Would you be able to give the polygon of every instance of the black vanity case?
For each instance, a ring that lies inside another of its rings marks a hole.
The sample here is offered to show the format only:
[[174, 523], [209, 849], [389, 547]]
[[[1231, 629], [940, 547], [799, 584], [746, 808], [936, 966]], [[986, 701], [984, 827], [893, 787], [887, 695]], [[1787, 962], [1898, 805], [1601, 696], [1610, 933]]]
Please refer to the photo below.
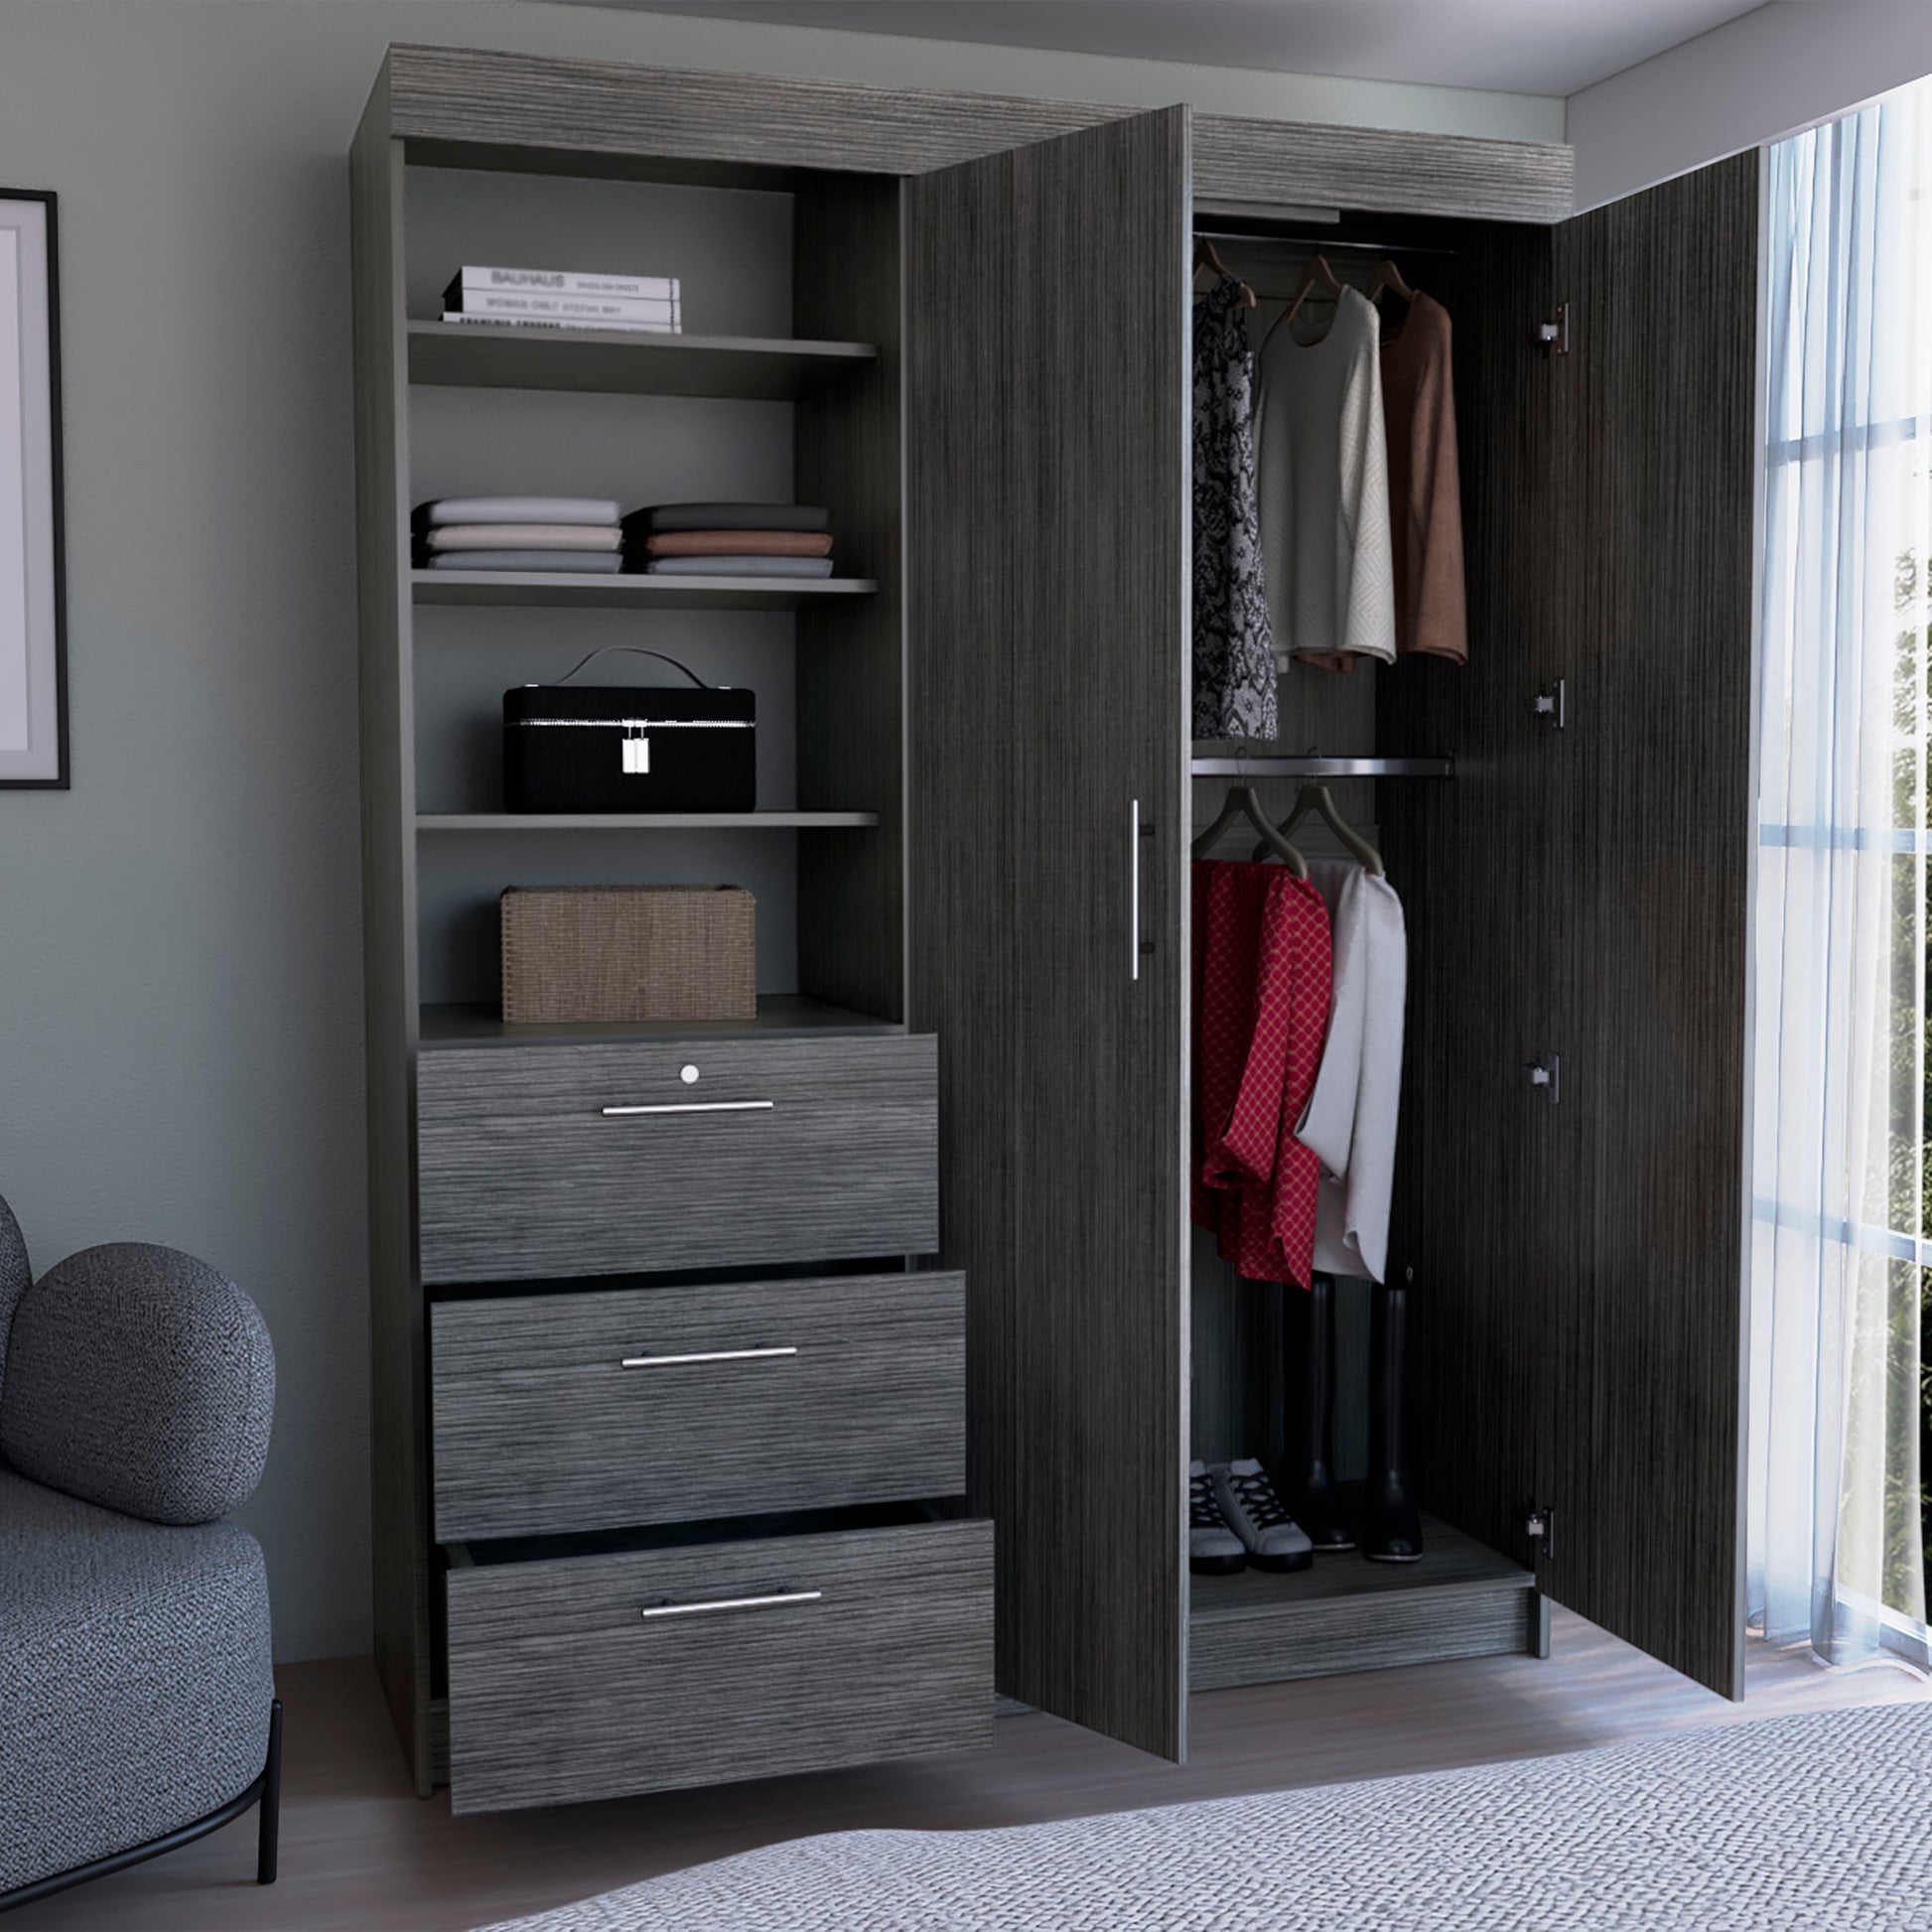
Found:
[[756, 808], [755, 694], [749, 690], [708, 686], [682, 666], [695, 687], [527, 685], [503, 693], [505, 805], [511, 813], [585, 813], [750, 812]]

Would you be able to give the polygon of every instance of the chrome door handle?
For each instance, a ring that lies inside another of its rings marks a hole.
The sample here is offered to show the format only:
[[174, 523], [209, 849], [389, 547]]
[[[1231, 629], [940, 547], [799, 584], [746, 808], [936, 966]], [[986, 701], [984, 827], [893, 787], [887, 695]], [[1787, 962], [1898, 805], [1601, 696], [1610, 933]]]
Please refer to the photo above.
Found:
[[660, 1355], [643, 1355], [621, 1358], [621, 1366], [625, 1369], [698, 1364], [796, 1356], [800, 1350], [794, 1345], [784, 1345]]
[[746, 1100], [729, 1102], [695, 1103], [668, 1103], [606, 1106], [601, 1109], [602, 1116], [611, 1117], [773, 1110], [775, 1103], [769, 1100]]
[[728, 1611], [775, 1607], [821, 1600], [823, 1592], [819, 1590], [791, 1590], [752, 1596], [707, 1600], [688, 1603], [664, 1603], [645, 1606], [640, 1609], [640, 1617], [645, 1620]]

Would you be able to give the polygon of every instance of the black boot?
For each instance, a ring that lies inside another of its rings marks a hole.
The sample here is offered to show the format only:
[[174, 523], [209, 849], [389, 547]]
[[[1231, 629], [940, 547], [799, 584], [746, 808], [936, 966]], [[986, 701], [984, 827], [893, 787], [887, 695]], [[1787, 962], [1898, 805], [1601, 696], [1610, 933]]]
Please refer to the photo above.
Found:
[[1409, 1449], [1406, 1413], [1408, 1289], [1377, 1286], [1373, 1289], [1370, 1346], [1369, 1466], [1363, 1511], [1362, 1542], [1364, 1555], [1373, 1561], [1415, 1562], [1424, 1553], [1420, 1519], [1409, 1490]]
[[[1334, 1282], [1330, 1276], [1315, 1274], [1309, 1294], [1298, 1297], [1292, 1288], [1283, 1291], [1290, 1302], [1300, 1301], [1304, 1311], [1299, 1320], [1291, 1313], [1283, 1324], [1286, 1342], [1285, 1385], [1292, 1390], [1299, 1386], [1305, 1399], [1299, 1436], [1291, 1426], [1284, 1485], [1294, 1517], [1317, 1553], [1352, 1550], [1356, 1537], [1345, 1515], [1333, 1473], [1333, 1428], [1335, 1361]], [[1301, 1360], [1295, 1359], [1298, 1339], [1301, 1345]]]

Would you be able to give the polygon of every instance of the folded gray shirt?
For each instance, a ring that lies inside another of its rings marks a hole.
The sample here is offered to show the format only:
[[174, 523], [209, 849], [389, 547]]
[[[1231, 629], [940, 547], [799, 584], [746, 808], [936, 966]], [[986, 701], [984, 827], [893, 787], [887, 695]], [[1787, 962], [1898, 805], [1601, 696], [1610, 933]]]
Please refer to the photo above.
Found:
[[613, 574], [621, 571], [623, 561], [618, 554], [551, 550], [497, 550], [438, 552], [430, 560], [430, 569], [447, 571], [563, 572], [582, 574]]
[[724, 530], [783, 531], [821, 533], [829, 530], [829, 512], [823, 507], [784, 503], [731, 502], [710, 501], [651, 506], [634, 511], [622, 519], [626, 532], [663, 533]]
[[580, 525], [615, 525], [619, 520], [620, 505], [616, 500], [542, 496], [479, 496], [466, 498], [437, 499], [417, 506], [413, 516], [417, 523], [432, 526], [469, 523], [532, 523]]
[[721, 576], [807, 578], [827, 578], [833, 575], [834, 566], [831, 558], [715, 555], [651, 559], [646, 574], [677, 576]]

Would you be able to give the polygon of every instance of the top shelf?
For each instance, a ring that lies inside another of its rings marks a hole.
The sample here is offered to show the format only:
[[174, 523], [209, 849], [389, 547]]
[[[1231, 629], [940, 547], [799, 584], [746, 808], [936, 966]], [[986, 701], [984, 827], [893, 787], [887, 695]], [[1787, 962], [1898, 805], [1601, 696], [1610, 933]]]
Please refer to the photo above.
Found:
[[407, 323], [410, 381], [419, 384], [789, 401], [877, 361], [877, 347], [862, 343], [776, 340], [565, 329], [533, 329], [418, 320]]

